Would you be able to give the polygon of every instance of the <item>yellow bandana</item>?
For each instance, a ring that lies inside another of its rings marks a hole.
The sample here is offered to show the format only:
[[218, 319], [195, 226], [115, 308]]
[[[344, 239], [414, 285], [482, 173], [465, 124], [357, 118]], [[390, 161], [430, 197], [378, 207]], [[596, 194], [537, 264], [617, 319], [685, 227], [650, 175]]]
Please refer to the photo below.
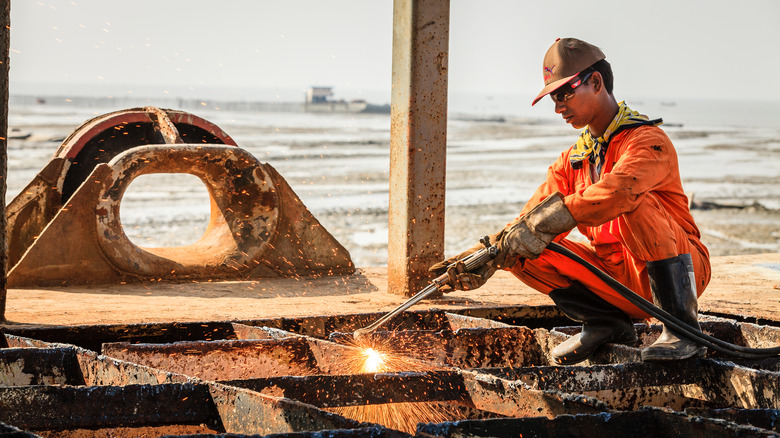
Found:
[[619, 102], [619, 111], [601, 137], [593, 138], [587, 127], [582, 131], [570, 155], [570, 163], [574, 169], [580, 169], [585, 159], [589, 159], [592, 164], [596, 166], [597, 171], [600, 173], [602, 163], [601, 161], [609, 143], [610, 138], [615, 134], [623, 130], [637, 126], [650, 125], [656, 126], [662, 124], [662, 119], [649, 120], [648, 117], [630, 109], [624, 102]]

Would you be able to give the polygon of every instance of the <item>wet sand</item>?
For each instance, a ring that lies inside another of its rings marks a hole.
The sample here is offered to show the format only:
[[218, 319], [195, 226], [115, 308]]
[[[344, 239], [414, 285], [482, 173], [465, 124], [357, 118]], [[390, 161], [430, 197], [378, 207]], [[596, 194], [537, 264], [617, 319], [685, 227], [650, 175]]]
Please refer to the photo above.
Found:
[[[697, 225], [702, 233], [702, 240], [712, 256], [742, 255], [780, 252], [780, 211], [748, 206], [750, 207], [720, 207], [694, 208], [692, 212]], [[522, 204], [509, 205], [505, 204], [487, 205], [489, 206], [453, 207], [447, 209], [445, 221], [445, 247], [448, 256], [475, 245], [481, 236], [494, 233], [504, 226], [522, 206]], [[339, 214], [321, 213], [317, 217], [340, 242], [351, 243], [350, 251], [354, 259], [370, 261], [370, 266], [381, 266], [386, 264], [386, 245], [382, 242], [371, 243], [372, 233], [386, 233], [387, 212], [375, 211], [371, 212], [356, 212], [347, 217]], [[375, 223], [383, 225], [361, 234], [355, 235], [354, 223], [363, 224]], [[367, 236], [363, 242], [359, 242], [360, 236]], [[571, 238], [585, 238], [572, 234]]]
[[[358, 267], [386, 266], [388, 209], [389, 121], [387, 115], [372, 115], [202, 112], [197, 114], [215, 123], [233, 137], [239, 145], [278, 170], [322, 224], [348, 249]], [[712, 256], [780, 252], [780, 129], [669, 126], [665, 129], [677, 148], [684, 188], [693, 199], [692, 212]], [[445, 227], [445, 252], [451, 255], [473, 245], [482, 235], [494, 233], [514, 218], [544, 176], [548, 165], [576, 138], [576, 131], [560, 123], [518, 119], [477, 120], [452, 117], [448, 127], [447, 185]], [[208, 222], [208, 198], [202, 183], [189, 175], [158, 174], [141, 177], [131, 184], [122, 202], [122, 223], [130, 239], [142, 246], [180, 246], [197, 240]], [[50, 108], [11, 108], [10, 128], [18, 136], [9, 140], [8, 200], [20, 191], [53, 155], [61, 139], [91, 116], [85, 111]]]

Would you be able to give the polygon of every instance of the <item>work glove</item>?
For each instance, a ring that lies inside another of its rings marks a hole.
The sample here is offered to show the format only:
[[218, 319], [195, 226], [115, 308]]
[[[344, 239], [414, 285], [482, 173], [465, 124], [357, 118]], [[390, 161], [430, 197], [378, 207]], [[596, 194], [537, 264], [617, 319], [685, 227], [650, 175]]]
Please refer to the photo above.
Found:
[[563, 202], [563, 196], [560, 192], [556, 192], [546, 198], [523, 216], [505, 228], [501, 242], [497, 246], [500, 254], [504, 254], [505, 258], [514, 258], [537, 259], [548, 244], [560, 234], [567, 232], [574, 228], [577, 224], [570, 212]]
[[[440, 291], [447, 293], [457, 290], [472, 290], [481, 287], [495, 272], [501, 266], [495, 263], [495, 259], [478, 268], [471, 272], [466, 272], [465, 265], [462, 261], [468, 256], [486, 247], [481, 243], [457, 255], [435, 264], [431, 266], [428, 270], [431, 274], [437, 277], [447, 272], [449, 279], [449, 284], [442, 287]], [[490, 236], [489, 237], [491, 245], [496, 245], [500, 242], [504, 229], [498, 233]]]

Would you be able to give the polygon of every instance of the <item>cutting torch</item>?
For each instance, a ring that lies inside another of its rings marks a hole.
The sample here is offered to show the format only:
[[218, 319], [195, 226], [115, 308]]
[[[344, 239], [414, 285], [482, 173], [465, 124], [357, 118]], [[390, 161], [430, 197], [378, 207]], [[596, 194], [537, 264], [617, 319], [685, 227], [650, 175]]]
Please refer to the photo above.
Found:
[[[403, 312], [413, 305], [427, 297], [441, 290], [445, 286], [450, 284], [450, 276], [446, 272], [431, 281], [428, 285], [396, 308], [366, 327], [356, 330], [352, 336], [357, 339], [375, 331], [399, 314]], [[455, 265], [460, 262], [463, 262], [467, 272], [471, 272], [483, 266], [496, 257], [498, 250], [496, 246], [491, 244], [488, 235], [479, 240], [485, 247], [450, 265], [450, 267]]]

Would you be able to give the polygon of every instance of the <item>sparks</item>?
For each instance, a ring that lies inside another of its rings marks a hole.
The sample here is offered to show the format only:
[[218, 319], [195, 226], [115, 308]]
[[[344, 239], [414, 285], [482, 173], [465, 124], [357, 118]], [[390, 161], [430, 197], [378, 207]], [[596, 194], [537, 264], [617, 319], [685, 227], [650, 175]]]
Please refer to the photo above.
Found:
[[363, 350], [363, 354], [365, 358], [365, 361], [363, 367], [363, 372], [372, 373], [376, 372], [383, 371], [385, 360], [384, 354], [377, 351], [372, 348], [367, 348]]
[[[425, 422], [440, 422], [447, 421], [457, 418], [457, 407], [448, 406], [440, 402], [402, 402], [398, 403], [372, 404], [361, 406], [353, 406], [335, 407], [328, 410], [348, 418], [363, 422], [367, 422], [379, 424], [412, 434], [414, 434], [418, 423]], [[354, 353], [344, 357], [344, 361], [339, 364], [344, 368], [337, 371], [344, 374], [365, 373], [376, 373], [410, 371], [431, 371], [439, 368], [431, 364], [409, 356], [395, 343], [392, 348], [386, 343], [382, 343], [375, 339], [370, 338], [361, 340], [349, 339], [345, 344], [353, 348]]]

